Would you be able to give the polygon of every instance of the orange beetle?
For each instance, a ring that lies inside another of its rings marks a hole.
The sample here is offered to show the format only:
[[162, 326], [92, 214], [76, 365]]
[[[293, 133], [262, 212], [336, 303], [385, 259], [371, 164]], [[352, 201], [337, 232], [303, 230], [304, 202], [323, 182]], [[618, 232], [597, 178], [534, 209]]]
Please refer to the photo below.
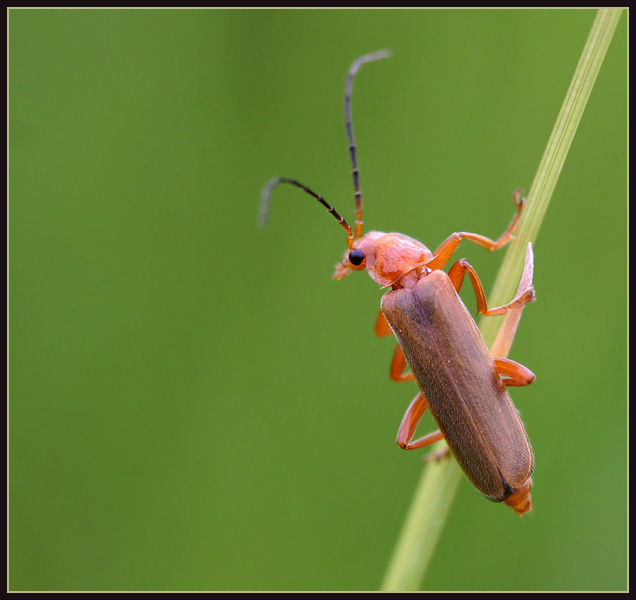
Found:
[[[278, 177], [267, 185], [262, 196], [261, 221], [266, 221], [272, 189], [284, 182], [300, 188], [320, 202], [347, 231], [348, 247], [343, 259], [336, 267], [334, 278], [340, 279], [353, 271], [366, 270], [375, 282], [390, 290], [383, 295], [375, 332], [380, 336], [394, 334], [398, 343], [390, 368], [390, 377], [396, 381], [416, 380], [419, 391], [406, 412], [398, 431], [397, 442], [401, 448], [410, 450], [424, 447], [443, 438], [473, 485], [490, 500], [507, 504], [521, 515], [533, 508], [530, 493], [534, 464], [533, 453], [522, 421], [507, 392], [507, 386], [524, 386], [534, 381], [534, 374], [524, 366], [506, 358], [492, 357], [472, 317], [457, 294], [467, 273], [476, 294], [478, 312], [487, 316], [500, 315], [534, 300], [534, 290], [530, 280], [509, 304], [493, 308], [487, 307], [484, 291], [476, 272], [464, 258], [455, 262], [447, 273], [442, 271], [464, 238], [492, 251], [501, 248], [513, 237], [524, 203], [520, 189], [514, 195], [516, 214], [505, 232], [495, 241], [481, 235], [465, 232], [452, 233], [434, 252], [418, 241], [403, 234], [372, 231], [363, 236], [362, 198], [351, 116], [351, 94], [353, 78], [362, 64], [388, 56], [385, 50], [358, 58], [348, 73], [345, 91], [346, 128], [352, 165], [356, 211], [355, 230], [351, 227], [325, 199], [295, 179]], [[418, 423], [428, 407], [440, 429], [413, 441]], [[526, 270], [532, 270], [532, 255], [529, 247]]]

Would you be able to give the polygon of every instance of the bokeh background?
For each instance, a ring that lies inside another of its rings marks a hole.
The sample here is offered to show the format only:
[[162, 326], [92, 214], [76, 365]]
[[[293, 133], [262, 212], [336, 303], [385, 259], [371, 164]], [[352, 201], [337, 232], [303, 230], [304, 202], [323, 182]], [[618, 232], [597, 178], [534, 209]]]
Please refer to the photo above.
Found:
[[[260, 189], [274, 175], [294, 176], [316, 190], [353, 221], [352, 189], [342, 110], [344, 75], [355, 57], [384, 47], [393, 50], [392, 58], [363, 67], [354, 87], [354, 119], [368, 227], [411, 234], [434, 248], [453, 231], [469, 230], [496, 238], [511, 219], [513, 189], [530, 186], [594, 17], [594, 10], [13, 10], [9, 11], [9, 552], [9, 585], [12, 590], [373, 590], [379, 587], [422, 468], [420, 452], [404, 453], [394, 444], [398, 424], [416, 388], [387, 379], [394, 343], [372, 333], [382, 291], [364, 273], [334, 283], [331, 270], [345, 250], [345, 234], [321, 206], [292, 186], [277, 189], [267, 229], [256, 227]], [[536, 454], [534, 512], [523, 518], [485, 499], [465, 480], [461, 483], [423, 590], [620, 590], [626, 588], [626, 254], [626, 15], [622, 16], [535, 245], [537, 302], [527, 309], [511, 356], [537, 373], [534, 385], [511, 392], [526, 422]], [[461, 248], [489, 289], [502, 257], [467, 243]], [[421, 432], [434, 428], [428, 416]]]

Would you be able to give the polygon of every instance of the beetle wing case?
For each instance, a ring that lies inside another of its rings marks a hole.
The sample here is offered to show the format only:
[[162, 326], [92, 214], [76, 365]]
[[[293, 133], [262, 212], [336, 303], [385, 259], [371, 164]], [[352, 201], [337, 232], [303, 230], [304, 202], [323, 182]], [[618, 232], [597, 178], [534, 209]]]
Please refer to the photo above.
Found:
[[419, 280], [413, 288], [393, 289], [382, 297], [382, 310], [396, 337], [419, 386], [427, 400], [430, 409], [451, 450], [469, 479], [485, 496], [494, 501], [503, 501], [527, 481], [533, 471], [533, 454], [522, 422], [503, 384], [490, 354], [472, 317], [458, 295], [448, 275], [443, 270], [436, 270]]

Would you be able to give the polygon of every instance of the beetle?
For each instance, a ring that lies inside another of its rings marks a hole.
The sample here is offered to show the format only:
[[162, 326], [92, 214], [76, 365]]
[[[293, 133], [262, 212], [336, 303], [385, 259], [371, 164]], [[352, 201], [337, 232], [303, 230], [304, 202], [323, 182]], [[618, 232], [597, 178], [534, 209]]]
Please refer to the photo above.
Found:
[[[523, 423], [507, 392], [506, 387], [527, 385], [534, 380], [534, 374], [524, 366], [507, 358], [492, 357], [470, 313], [458, 295], [467, 274], [476, 295], [478, 313], [487, 316], [502, 315], [536, 299], [532, 282], [521, 285], [514, 299], [505, 305], [489, 309], [482, 285], [473, 267], [464, 259], [457, 260], [446, 273], [444, 269], [462, 240], [468, 240], [490, 251], [499, 249], [511, 240], [525, 203], [521, 189], [514, 193], [516, 212], [506, 231], [496, 240], [468, 232], [453, 232], [434, 252], [415, 239], [402, 234], [371, 231], [363, 235], [363, 215], [358, 164], [351, 117], [351, 95], [354, 76], [363, 64], [389, 56], [387, 50], [358, 57], [347, 74], [344, 100], [345, 120], [352, 170], [356, 216], [354, 228], [321, 196], [295, 179], [276, 177], [264, 188], [261, 203], [261, 223], [265, 224], [273, 189], [282, 183], [298, 187], [322, 204], [346, 231], [348, 243], [344, 258], [336, 266], [333, 278], [341, 279], [352, 272], [366, 270], [373, 280], [388, 290], [383, 296], [375, 330], [379, 336], [394, 335], [398, 343], [390, 366], [390, 378], [395, 381], [416, 380], [419, 390], [406, 412], [398, 430], [397, 445], [406, 450], [422, 448], [443, 438], [470, 481], [488, 499], [509, 505], [520, 515], [532, 509], [531, 491], [534, 457]], [[440, 429], [413, 441], [418, 423], [428, 407]], [[532, 256], [529, 248], [525, 270], [532, 269]]]

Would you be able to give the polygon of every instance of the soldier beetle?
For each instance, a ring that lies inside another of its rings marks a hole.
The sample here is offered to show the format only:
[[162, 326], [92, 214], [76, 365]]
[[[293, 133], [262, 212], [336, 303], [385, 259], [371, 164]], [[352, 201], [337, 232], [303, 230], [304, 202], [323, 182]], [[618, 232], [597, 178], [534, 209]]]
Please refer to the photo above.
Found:
[[[363, 236], [363, 214], [358, 165], [351, 118], [351, 95], [354, 76], [363, 64], [389, 56], [384, 50], [358, 58], [350, 68], [346, 81], [344, 104], [346, 129], [352, 166], [356, 219], [353, 229], [325, 199], [297, 180], [281, 177], [273, 179], [264, 189], [261, 206], [261, 223], [266, 223], [272, 189], [283, 183], [298, 187], [321, 203], [347, 232], [348, 247], [343, 259], [335, 268], [334, 279], [341, 279], [349, 273], [366, 269], [373, 280], [389, 290], [383, 296], [375, 330], [379, 336], [395, 335], [398, 343], [390, 368], [390, 378], [395, 381], [415, 380], [420, 390], [406, 412], [398, 431], [397, 444], [407, 450], [422, 448], [443, 438], [470, 481], [488, 499], [509, 505], [520, 515], [532, 509], [530, 492], [534, 462], [532, 450], [522, 421], [507, 392], [507, 386], [522, 386], [533, 382], [534, 374], [522, 365], [506, 358], [492, 357], [473, 319], [458, 294], [467, 273], [476, 294], [478, 313], [488, 316], [519, 313], [524, 304], [535, 299], [531, 281], [532, 254], [529, 246], [523, 281], [515, 298], [509, 304], [488, 309], [483, 287], [474, 269], [464, 258], [455, 262], [446, 273], [443, 269], [464, 238], [490, 251], [501, 249], [513, 236], [525, 201], [518, 189], [513, 196], [517, 211], [506, 231], [496, 240], [468, 232], [452, 233], [434, 252], [418, 241], [403, 234], [372, 231]], [[413, 441], [418, 423], [428, 407], [440, 429]]]

